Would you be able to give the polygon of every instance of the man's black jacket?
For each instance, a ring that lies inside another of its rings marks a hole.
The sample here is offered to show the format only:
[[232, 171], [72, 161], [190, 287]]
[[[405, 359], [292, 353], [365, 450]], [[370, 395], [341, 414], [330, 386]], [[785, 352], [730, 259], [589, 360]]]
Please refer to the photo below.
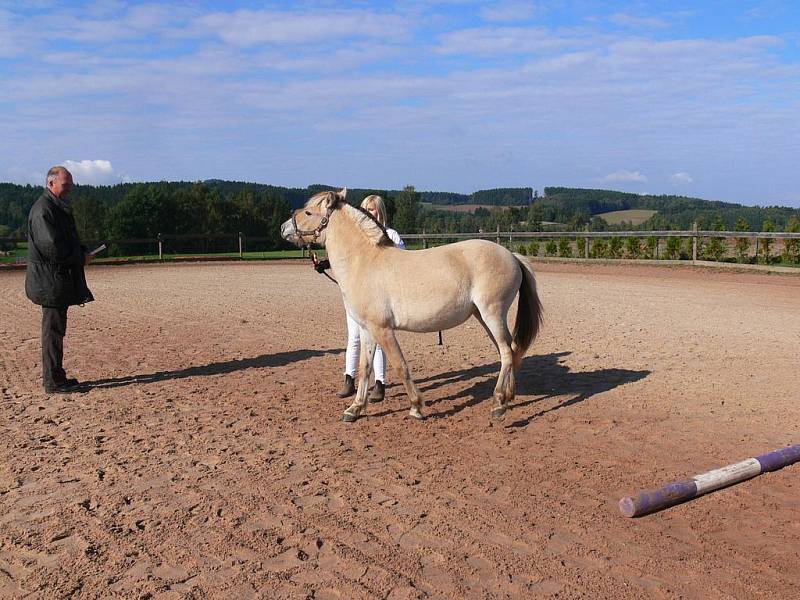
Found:
[[59, 307], [87, 303], [94, 299], [86, 283], [84, 269], [85, 249], [80, 243], [74, 219], [69, 206], [47, 189], [31, 208], [28, 221], [28, 255], [25, 287], [28, 298], [36, 304], [51, 307]]

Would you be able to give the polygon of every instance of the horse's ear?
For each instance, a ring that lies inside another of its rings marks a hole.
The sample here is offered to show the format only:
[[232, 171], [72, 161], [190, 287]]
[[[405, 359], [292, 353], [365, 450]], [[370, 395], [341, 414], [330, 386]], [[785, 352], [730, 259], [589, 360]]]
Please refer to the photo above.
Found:
[[347, 193], [347, 188], [345, 187], [338, 192], [336, 192], [336, 196], [339, 202], [345, 202]]

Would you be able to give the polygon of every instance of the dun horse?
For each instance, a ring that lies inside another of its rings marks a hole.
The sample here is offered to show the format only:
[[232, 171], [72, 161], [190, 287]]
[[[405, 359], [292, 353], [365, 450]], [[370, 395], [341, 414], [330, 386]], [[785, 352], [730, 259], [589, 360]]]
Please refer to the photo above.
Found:
[[[494, 392], [496, 403], [491, 416], [502, 416], [515, 395], [514, 371], [539, 331], [542, 311], [533, 272], [527, 262], [501, 246], [486, 240], [469, 240], [429, 249], [410, 251], [396, 248], [378, 223], [368, 213], [347, 204], [344, 189], [339, 192], [326, 191], [316, 194], [282, 226], [282, 237], [299, 245], [324, 244], [335, 276], [340, 286], [346, 308], [361, 327], [360, 379], [355, 400], [344, 412], [343, 421], [353, 421], [366, 412], [369, 385], [376, 343], [383, 348], [391, 364], [402, 380], [411, 403], [410, 416], [422, 420], [423, 399], [413, 380], [394, 331], [433, 332], [455, 327], [473, 316], [480, 322], [499, 351], [501, 366]], [[513, 336], [510, 332], [507, 317], [517, 291], [519, 295], [517, 315]]]

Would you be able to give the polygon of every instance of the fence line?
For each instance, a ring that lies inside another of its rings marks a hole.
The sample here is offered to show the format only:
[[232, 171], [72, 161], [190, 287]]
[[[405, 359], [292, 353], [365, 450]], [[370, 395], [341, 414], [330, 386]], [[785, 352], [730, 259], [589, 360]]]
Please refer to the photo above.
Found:
[[[672, 238], [693, 238], [691, 261], [698, 262], [698, 251], [701, 240], [710, 238], [735, 239], [748, 239], [748, 257], [750, 244], [754, 245], [756, 258], [759, 254], [759, 243], [763, 246], [764, 240], [800, 240], [800, 233], [790, 232], [757, 232], [698, 230], [618, 231], [503, 231], [496, 231], [432, 233], [401, 234], [405, 242], [421, 241], [424, 249], [437, 240], [448, 241], [471, 239], [484, 239], [511, 244], [515, 241], [553, 240], [562, 239], [584, 241], [583, 258], [590, 259], [590, 240], [620, 238], [637, 238], [641, 239], [656, 238], [658, 242], [655, 247], [655, 258], [659, 259], [660, 240]], [[134, 238], [103, 240], [110, 246], [151, 245], [160, 260], [164, 260], [165, 248], [170, 242], [199, 243], [206, 249], [189, 252], [196, 255], [211, 254], [207, 247], [209, 242], [229, 241], [231, 250], [227, 253], [236, 254], [243, 259], [245, 252], [259, 252], [267, 250], [248, 250], [248, 243], [255, 245], [274, 241], [267, 236], [247, 236], [240, 232], [201, 235], [191, 234], [159, 234], [154, 238]], [[26, 238], [0, 238], [0, 246], [27, 242]], [[88, 240], [87, 246], [100, 241]], [[24, 261], [24, 257], [19, 257], [20, 262]]]
[[430, 239], [495, 239], [500, 238], [500, 240], [546, 238], [603, 238], [620, 237], [624, 238], [633, 237], [643, 238], [652, 237], [662, 238], [675, 237], [694, 237], [705, 238], [712, 237], [735, 238], [747, 238], [800, 239], [800, 232], [743, 232], [735, 231], [693, 230], [671, 231], [667, 230], [651, 231], [548, 231], [544, 232], [522, 231], [499, 231], [493, 232], [465, 233], [434, 233], [400, 234], [403, 239], [421, 240]]

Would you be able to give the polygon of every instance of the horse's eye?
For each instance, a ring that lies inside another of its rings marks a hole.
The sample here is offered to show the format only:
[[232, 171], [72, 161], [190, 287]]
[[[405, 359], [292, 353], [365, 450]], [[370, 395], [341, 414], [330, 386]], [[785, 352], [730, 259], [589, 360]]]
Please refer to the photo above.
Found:
[[313, 214], [309, 211], [305, 211], [305, 213], [307, 216], [311, 216]]

